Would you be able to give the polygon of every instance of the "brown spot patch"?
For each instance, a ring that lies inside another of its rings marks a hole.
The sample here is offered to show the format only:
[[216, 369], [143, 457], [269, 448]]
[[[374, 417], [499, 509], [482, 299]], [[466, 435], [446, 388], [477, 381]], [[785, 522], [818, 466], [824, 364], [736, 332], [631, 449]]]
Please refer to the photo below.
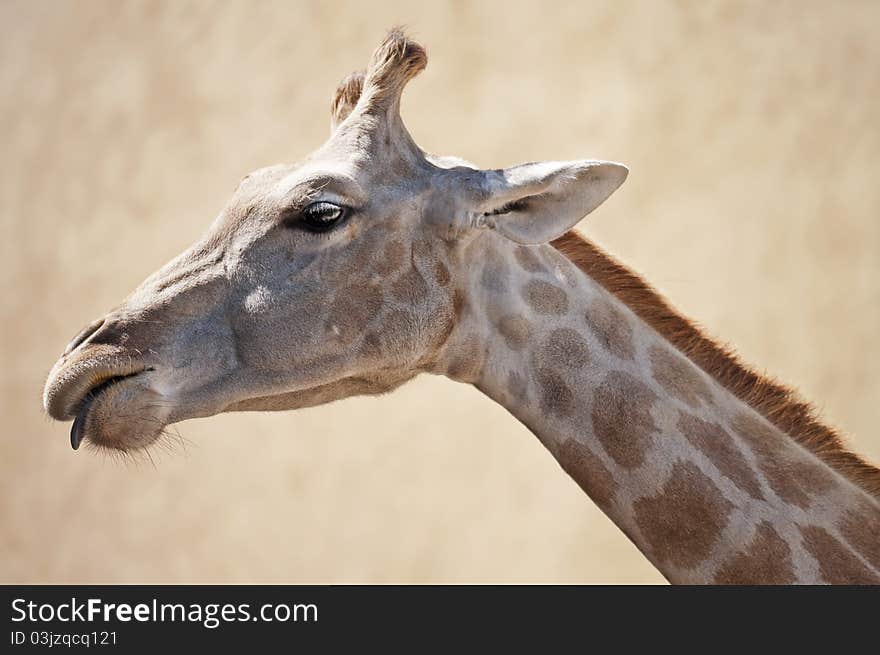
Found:
[[650, 354], [653, 376], [669, 393], [692, 407], [698, 407], [701, 399], [709, 405], [712, 401], [712, 394], [707, 382], [701, 377], [696, 366], [692, 364], [682, 355], [660, 346], [653, 346], [650, 350]]
[[365, 334], [362, 343], [361, 350], [361, 354], [369, 358], [381, 357], [382, 353], [382, 338], [381, 334], [375, 331], [370, 331]]
[[731, 435], [717, 424], [711, 423], [684, 412], [679, 412], [677, 426], [685, 438], [711, 461], [721, 473], [729, 479], [739, 488], [758, 500], [764, 500], [758, 480], [750, 466]]
[[503, 293], [507, 289], [506, 281], [508, 277], [508, 270], [506, 264], [496, 251], [490, 249], [486, 253], [486, 257], [481, 274], [481, 285], [487, 290], [493, 293]]
[[453, 313], [455, 322], [458, 323], [463, 315], [467, 302], [463, 293], [460, 289], [456, 289], [453, 294]]
[[814, 408], [790, 388], [750, 368], [727, 348], [708, 337], [696, 326], [674, 308], [641, 278], [573, 230], [552, 242], [553, 246], [587, 275], [612, 294], [716, 381], [788, 435], [876, 498], [880, 498], [880, 469], [848, 449], [837, 431], [819, 419]]
[[542, 272], [546, 270], [537, 256], [535, 247], [519, 246], [515, 250], [515, 257], [519, 265], [525, 270], [532, 273]]
[[327, 321], [327, 328], [343, 342], [351, 342], [362, 332], [364, 327], [380, 310], [382, 306], [382, 293], [375, 287], [364, 284], [348, 286], [338, 292], [329, 311]]
[[834, 484], [832, 474], [825, 463], [814, 458], [802, 450], [798, 444], [789, 440], [757, 415], [741, 413], [733, 421], [732, 426], [756, 456], [761, 470], [768, 484], [781, 499], [805, 509], [809, 507], [812, 496], [828, 491]]
[[800, 527], [804, 547], [813, 555], [818, 564], [821, 575], [826, 582], [832, 584], [875, 584], [880, 583], [880, 578], [869, 570], [845, 545], [823, 528], [816, 526]]
[[615, 307], [610, 301], [594, 303], [590, 309], [585, 315], [585, 320], [587, 325], [596, 337], [600, 344], [612, 354], [622, 359], [632, 360], [634, 353], [633, 334], [632, 327], [626, 315]]
[[636, 522], [656, 562], [661, 565], [667, 563], [686, 569], [693, 568], [707, 558], [728, 522], [728, 517], [733, 507], [723, 496], [711, 480], [692, 463], [679, 461], [673, 467], [670, 477], [656, 496], [639, 498], [633, 505]]
[[540, 365], [558, 368], [581, 368], [589, 362], [590, 357], [586, 341], [578, 332], [570, 328], [558, 328], [551, 331], [547, 338], [543, 343], [538, 353]]
[[450, 280], [450, 272], [444, 263], [440, 261], [436, 261], [434, 269], [434, 273], [435, 279], [439, 286], [443, 287], [447, 286]]
[[613, 371], [607, 375], [594, 394], [592, 417], [594, 432], [609, 455], [623, 468], [635, 468], [642, 464], [652, 441], [652, 433], [657, 430], [649, 410], [657, 397], [647, 386], [632, 376], [623, 372]]
[[392, 284], [392, 294], [396, 299], [409, 305], [415, 305], [422, 301], [428, 292], [428, 288], [424, 279], [418, 270], [414, 267], [411, 267]]
[[573, 439], [569, 439], [563, 445], [559, 452], [558, 459], [562, 467], [599, 507], [605, 509], [609, 507], [613, 499], [617, 486], [616, 482], [611, 474], [599, 458], [585, 445]]
[[772, 584], [776, 585], [793, 584], [795, 580], [791, 557], [791, 551], [787, 543], [776, 531], [769, 522], [764, 521], [757, 527], [754, 537], [746, 548], [726, 561], [717, 572], [714, 579], [715, 584], [745, 585]]
[[434, 350], [441, 348], [447, 341], [451, 335], [456, 325], [454, 313], [447, 310], [440, 313], [438, 320], [440, 327], [435, 338], [432, 345]]
[[563, 417], [570, 415], [573, 410], [573, 394], [561, 376], [552, 370], [543, 368], [537, 370], [535, 377], [541, 392], [541, 408], [547, 413]]
[[[358, 271], [367, 269], [371, 264], [375, 255], [378, 251], [378, 247], [373, 244], [379, 240], [371, 235], [357, 242], [356, 247], [351, 248], [353, 255], [351, 260], [346, 263], [348, 267]], [[353, 236], [349, 231], [348, 236], [353, 239]]]
[[531, 328], [529, 322], [521, 316], [517, 315], [505, 315], [498, 322], [498, 329], [508, 347], [516, 351], [522, 350], [526, 346], [531, 336]]
[[413, 261], [417, 260], [422, 261], [434, 260], [434, 241], [429, 238], [420, 238], [412, 241], [412, 253], [411, 257]]
[[[407, 159], [396, 154], [392, 154], [387, 163], [391, 169], [398, 177], [406, 179], [412, 179], [413, 174], [413, 170], [412, 166]], [[385, 140], [386, 148], [388, 148], [387, 152], [395, 153], [395, 150], [390, 148], [391, 136], [386, 133]]]
[[383, 276], [389, 275], [399, 270], [403, 264], [405, 258], [406, 250], [404, 244], [400, 241], [391, 241], [386, 245], [382, 256], [379, 261], [376, 269], [379, 274]]
[[415, 327], [416, 321], [413, 313], [404, 309], [394, 309], [386, 313], [377, 329], [366, 332], [362, 341], [361, 352], [364, 356], [381, 358], [385, 360], [394, 359], [405, 355], [409, 350], [410, 340], [400, 335], [411, 335], [416, 333]]
[[858, 551], [861, 556], [877, 569], [880, 570], [880, 508], [864, 501], [859, 503], [852, 509], [847, 511], [839, 526], [840, 531], [849, 544]]
[[523, 288], [522, 293], [523, 297], [534, 311], [540, 314], [549, 315], [555, 315], [564, 314], [568, 309], [568, 298], [564, 290], [550, 283], [540, 280], [530, 280]]

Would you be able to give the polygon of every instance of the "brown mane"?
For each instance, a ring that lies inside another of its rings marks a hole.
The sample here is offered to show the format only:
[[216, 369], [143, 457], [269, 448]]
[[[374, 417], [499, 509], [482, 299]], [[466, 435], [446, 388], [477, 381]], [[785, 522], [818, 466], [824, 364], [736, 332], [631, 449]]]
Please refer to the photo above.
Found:
[[733, 351], [707, 337], [689, 320], [683, 316], [643, 279], [579, 234], [571, 231], [551, 243], [554, 247], [604, 288], [622, 301], [637, 315], [728, 390], [757, 411], [771, 423], [846, 477], [873, 495], [880, 496], [880, 470], [846, 448], [839, 433], [819, 420], [815, 410], [792, 389], [757, 373], [740, 361]]

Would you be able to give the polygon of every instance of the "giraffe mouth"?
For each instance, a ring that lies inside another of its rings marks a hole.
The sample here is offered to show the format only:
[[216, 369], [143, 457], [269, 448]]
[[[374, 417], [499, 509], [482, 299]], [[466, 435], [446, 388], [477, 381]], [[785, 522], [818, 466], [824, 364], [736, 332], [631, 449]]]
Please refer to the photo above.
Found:
[[100, 382], [86, 391], [78, 403], [70, 433], [70, 443], [73, 450], [77, 450], [86, 434], [86, 423], [91, 409], [109, 389], [125, 380], [129, 380], [143, 372], [139, 371], [129, 374], [112, 376]]
[[67, 421], [74, 419], [89, 395], [105, 382], [132, 376], [148, 369], [145, 363], [138, 357], [133, 356], [120, 347], [102, 345], [89, 348], [82, 352], [78, 351], [70, 356], [62, 356], [49, 374], [43, 391], [43, 405], [49, 416], [56, 420]]
[[139, 358], [131, 356], [120, 347], [101, 345], [75, 352], [72, 356], [62, 356], [48, 376], [43, 395], [44, 407], [49, 416], [58, 421], [71, 421], [69, 440], [70, 446], [77, 451], [85, 440], [99, 447], [127, 450], [137, 449], [151, 442], [164, 425], [168, 415], [167, 402], [152, 386], [153, 381], [147, 373], [156, 370], [152, 361], [149, 366]]

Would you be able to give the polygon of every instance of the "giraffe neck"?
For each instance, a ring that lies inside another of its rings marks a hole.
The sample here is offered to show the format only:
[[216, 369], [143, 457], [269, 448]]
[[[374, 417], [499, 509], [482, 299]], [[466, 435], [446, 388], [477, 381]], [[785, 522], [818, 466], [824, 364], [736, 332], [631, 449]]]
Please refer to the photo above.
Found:
[[564, 469], [670, 581], [682, 583], [732, 582], [737, 583], [847, 582], [880, 581], [880, 507], [876, 499], [782, 433], [710, 377], [551, 246], [517, 247], [493, 234], [487, 234], [467, 246], [470, 275], [464, 286], [458, 323], [439, 356], [435, 370], [475, 386], [508, 409], [538, 437]]

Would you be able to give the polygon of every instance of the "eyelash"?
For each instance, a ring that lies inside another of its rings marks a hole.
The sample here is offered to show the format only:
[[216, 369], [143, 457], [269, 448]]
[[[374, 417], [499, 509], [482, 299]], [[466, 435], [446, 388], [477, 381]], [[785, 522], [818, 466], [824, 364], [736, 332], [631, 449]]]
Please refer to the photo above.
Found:
[[315, 234], [325, 234], [330, 232], [336, 227], [348, 219], [350, 212], [349, 207], [326, 201], [318, 201], [312, 203], [301, 210], [285, 223], [290, 227], [296, 227]]

